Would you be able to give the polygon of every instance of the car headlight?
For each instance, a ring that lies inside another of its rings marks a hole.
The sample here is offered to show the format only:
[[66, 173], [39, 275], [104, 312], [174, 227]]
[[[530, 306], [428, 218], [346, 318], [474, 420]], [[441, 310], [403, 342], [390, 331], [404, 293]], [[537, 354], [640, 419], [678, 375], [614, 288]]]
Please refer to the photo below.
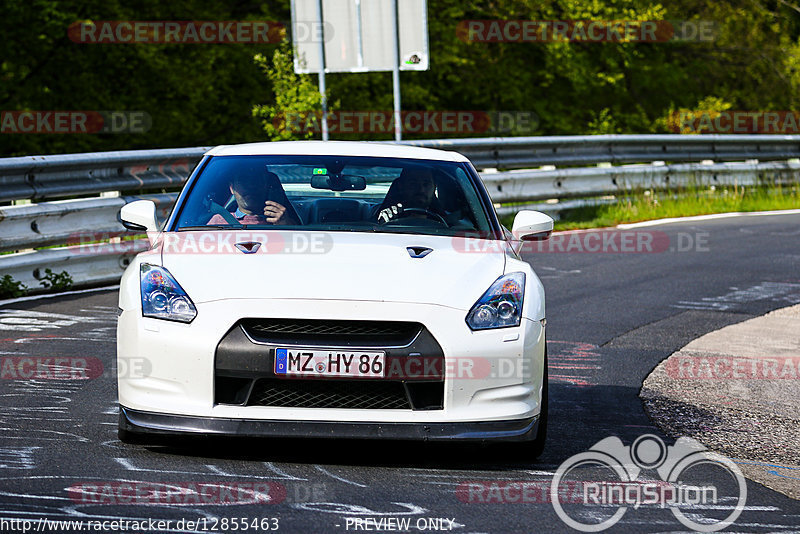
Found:
[[193, 303], [187, 294], [166, 268], [146, 264], [142, 264], [140, 268], [140, 281], [142, 308], [143, 316], [189, 323], [196, 317], [197, 311]]
[[519, 326], [521, 320], [525, 280], [525, 274], [521, 272], [516, 272], [499, 277], [473, 306], [466, 318], [467, 325], [473, 330], [481, 330], [508, 327]]

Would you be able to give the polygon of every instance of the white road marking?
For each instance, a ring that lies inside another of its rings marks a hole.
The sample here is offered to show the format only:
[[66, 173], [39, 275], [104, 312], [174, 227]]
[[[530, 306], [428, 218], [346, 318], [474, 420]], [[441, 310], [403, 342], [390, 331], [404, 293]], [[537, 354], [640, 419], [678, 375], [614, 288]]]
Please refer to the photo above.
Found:
[[104, 287], [70, 291], [58, 293], [37, 295], [14, 298], [12, 299], [0, 300], [0, 306], [20, 302], [42, 299], [54, 298], [62, 296], [112, 290], [119, 289], [120, 285], [118, 285]]
[[781, 215], [793, 215], [800, 214], [800, 209], [791, 209], [787, 210], [780, 210], [753, 212], [735, 212], [715, 214], [662, 219], [617, 225], [617, 228], [624, 229], [628, 229], [645, 227], [675, 223], [712, 220], [725, 218], [740, 217], [751, 217]]
[[779, 301], [794, 304], [800, 303], [800, 284], [784, 282], [766, 282], [744, 289], [733, 287], [727, 294], [714, 297], [704, 297], [698, 300], [688, 301], [681, 301], [670, 306], [677, 308], [697, 310], [710, 310], [723, 311], [731, 309], [739, 304], [762, 300]]
[[214, 465], [210, 464], [206, 464], [206, 468], [213, 473], [229, 477], [233, 477], [242, 476], [234, 473], [229, 473], [221, 469]]
[[368, 487], [366, 485], [349, 480], [334, 474], [328, 471], [320, 466], [314, 466], [317, 470], [341, 482], [363, 488]]
[[33, 456], [35, 452], [42, 448], [35, 446], [25, 446], [16, 448], [10, 447], [0, 447], [0, 468], [27, 469], [34, 469], [36, 466]]
[[555, 472], [548, 471], [534, 470], [527, 470], [524, 472], [535, 476], [542, 476], [551, 477], [555, 476]]
[[303, 478], [295, 477], [283, 471], [276, 466], [271, 462], [264, 462], [265, 466], [276, 474], [280, 476], [280, 478], [288, 480], [306, 481], [309, 479]]
[[[162, 474], [168, 473], [173, 474], [187, 474], [207, 476], [214, 475], [232, 478], [278, 479], [282, 479], [286, 477], [271, 477], [260, 474], [228, 473], [212, 465], [204, 465], [209, 471], [194, 471], [172, 470], [166, 470], [162, 468], [154, 469], [135, 466], [130, 459], [117, 457], [113, 459], [127, 470], [137, 472], [152, 472]], [[291, 480], [307, 480], [294, 478]]]
[[5, 330], [20, 332], [39, 332], [45, 330], [56, 329], [82, 324], [112, 323], [111, 319], [89, 315], [89, 316], [41, 312], [29, 310], [7, 309], [0, 309], [0, 331]]
[[[719, 505], [698, 504], [694, 505], [681, 505], [679, 509], [686, 510], [684, 509], [695, 510], [734, 510], [738, 507], [727, 505]], [[740, 508], [744, 511], [781, 511], [780, 508], [773, 506], [745, 506]]]
[[294, 508], [303, 510], [344, 515], [383, 516], [420, 515], [425, 513], [429, 510], [410, 503], [406, 503], [392, 502], [391, 504], [405, 508], [405, 510], [388, 512], [378, 511], [372, 510], [366, 507], [358, 505], [327, 502], [319, 502], [315, 503], [300, 503], [292, 505]]

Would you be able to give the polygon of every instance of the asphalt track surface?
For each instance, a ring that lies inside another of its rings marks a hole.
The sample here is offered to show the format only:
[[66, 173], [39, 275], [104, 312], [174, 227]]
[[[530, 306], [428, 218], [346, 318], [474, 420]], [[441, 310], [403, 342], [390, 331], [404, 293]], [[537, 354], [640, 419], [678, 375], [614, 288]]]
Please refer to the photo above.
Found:
[[[118, 442], [115, 367], [116, 291], [110, 290], [0, 305], [0, 357], [92, 357], [101, 360], [104, 372], [92, 380], [0, 380], [0, 518], [28, 518], [41, 532], [40, 518], [55, 520], [172, 520], [158, 532], [179, 531], [177, 520], [206, 520], [185, 531], [234, 532], [231, 522], [224, 529], [222, 519], [248, 518], [249, 532], [259, 532], [274, 521], [252, 527], [252, 519], [278, 518], [278, 532], [356, 532], [358, 518], [373, 532], [381, 520], [409, 518], [412, 532], [452, 531], [462, 533], [571, 532], [548, 502], [480, 502], [480, 497], [464, 498], [464, 484], [471, 481], [525, 481], [547, 486], [560, 463], [609, 436], [618, 436], [626, 445], [650, 432], [671, 443], [648, 419], [638, 395], [643, 380], [657, 363], [699, 335], [800, 301], [800, 215], [729, 218], [640, 228], [670, 246], [658, 252], [556, 252], [526, 254], [546, 287], [551, 383], [550, 426], [546, 453], [535, 463], [491, 447], [343, 441], [187, 441], [168, 446], [131, 446]], [[800, 503], [749, 481], [746, 507], [727, 532], [779, 532], [800, 530]], [[629, 510], [609, 532], [689, 532], [666, 508], [644, 507]], [[179, 497], [167, 504], [163, 495], [133, 497], [118, 489], [124, 482], [140, 488], [171, 487], [178, 492], [192, 484], [235, 489], [217, 494], [216, 502], [206, 503]], [[273, 502], [249, 502], [247, 488], [263, 488], [267, 483]], [[799, 476], [772, 466], [777, 476]], [[14, 532], [14, 524], [4, 523], [0, 531]], [[62, 526], [48, 531], [74, 531]]]

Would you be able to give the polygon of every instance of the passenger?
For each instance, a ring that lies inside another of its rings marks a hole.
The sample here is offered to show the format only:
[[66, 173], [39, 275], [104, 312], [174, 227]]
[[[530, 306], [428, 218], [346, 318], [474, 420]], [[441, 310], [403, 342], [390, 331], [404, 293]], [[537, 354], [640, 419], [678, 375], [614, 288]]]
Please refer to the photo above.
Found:
[[[287, 197], [280, 183], [279, 177], [270, 171], [263, 174], [255, 176], [233, 178], [229, 185], [230, 191], [234, 196], [238, 206], [236, 211], [231, 213], [232, 217], [241, 224], [260, 224], [293, 225], [300, 224], [299, 218]], [[221, 214], [217, 213], [208, 221], [207, 225], [219, 225], [229, 224], [233, 222]]]

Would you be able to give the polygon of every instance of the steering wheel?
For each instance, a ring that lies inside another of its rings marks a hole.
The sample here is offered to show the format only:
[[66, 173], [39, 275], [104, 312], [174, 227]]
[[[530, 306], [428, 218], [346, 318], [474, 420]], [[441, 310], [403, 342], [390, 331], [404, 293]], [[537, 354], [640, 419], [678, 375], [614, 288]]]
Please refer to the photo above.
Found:
[[417, 213], [425, 215], [425, 216], [438, 222], [440, 222], [446, 226], [449, 226], [444, 218], [440, 215], [434, 212], [427, 209], [421, 208], [404, 208], [403, 211], [398, 214], [398, 219], [391, 220], [387, 222], [394, 222], [403, 217], [407, 214], [412, 213]]

